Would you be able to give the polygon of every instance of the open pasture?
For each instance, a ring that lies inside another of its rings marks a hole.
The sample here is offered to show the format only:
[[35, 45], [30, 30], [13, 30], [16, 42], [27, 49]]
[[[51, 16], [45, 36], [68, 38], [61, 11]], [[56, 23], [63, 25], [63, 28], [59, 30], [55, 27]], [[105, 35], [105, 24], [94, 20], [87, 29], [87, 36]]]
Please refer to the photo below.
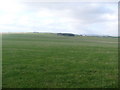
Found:
[[25, 34], [3, 34], [2, 37], [2, 54], [3, 62], [2, 60], [3, 69], [2, 76], [3, 80], [2, 84], [4, 89], [5, 88], [113, 88], [117, 87], [118, 81], [118, 38], [107, 37], [77, 36], [72, 37], [68, 36], [57, 36], [56, 34], [42, 33], [29, 33]]

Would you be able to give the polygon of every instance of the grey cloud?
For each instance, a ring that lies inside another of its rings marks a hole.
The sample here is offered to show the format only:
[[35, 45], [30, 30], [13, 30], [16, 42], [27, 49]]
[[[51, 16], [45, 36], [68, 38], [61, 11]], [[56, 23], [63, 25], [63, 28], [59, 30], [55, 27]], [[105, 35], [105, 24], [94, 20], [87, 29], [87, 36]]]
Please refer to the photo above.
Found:
[[113, 5], [114, 5], [115, 7], [116, 3], [69, 3], [71, 2], [67, 3], [56, 3], [58, 2], [54, 3], [52, 2], [48, 3], [44, 3], [28, 2], [26, 3], [24, 3], [28, 6], [29, 10], [38, 11], [42, 8], [46, 8], [51, 10], [52, 11], [57, 11], [62, 10], [60, 11], [64, 10], [62, 11], [68, 10], [70, 11], [67, 16], [73, 18], [74, 18], [83, 22], [84, 23], [93, 23], [100, 22], [104, 22], [108, 21], [108, 22], [110, 21], [106, 19], [102, 16], [106, 14], [111, 14], [115, 13], [115, 10], [114, 9], [117, 9], [117, 7], [113, 9], [113, 11], [110, 7]]

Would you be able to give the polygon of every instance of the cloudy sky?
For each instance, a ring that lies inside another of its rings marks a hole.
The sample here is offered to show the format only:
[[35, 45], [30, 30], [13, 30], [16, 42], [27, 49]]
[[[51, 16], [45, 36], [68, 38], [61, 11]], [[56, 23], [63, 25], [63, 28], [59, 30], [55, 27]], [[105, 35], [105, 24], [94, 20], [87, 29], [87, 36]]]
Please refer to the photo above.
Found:
[[109, 35], [116, 36], [118, 35], [118, 3], [116, 2], [48, 2], [37, 2], [33, 0], [31, 2], [27, 1], [28, 2], [24, 2], [21, 0], [2, 0], [2, 1], [0, 4], [0, 32], [51, 32], [55, 33], [62, 32], [66, 33], [85, 34], [105, 35]]

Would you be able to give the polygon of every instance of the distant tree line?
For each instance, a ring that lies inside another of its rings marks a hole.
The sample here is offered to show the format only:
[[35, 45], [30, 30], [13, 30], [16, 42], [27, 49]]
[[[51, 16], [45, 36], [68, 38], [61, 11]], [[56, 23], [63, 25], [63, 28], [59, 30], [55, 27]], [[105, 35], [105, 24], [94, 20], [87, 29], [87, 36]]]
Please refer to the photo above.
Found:
[[67, 33], [57, 33], [57, 35], [68, 36], [75, 36], [75, 34]]

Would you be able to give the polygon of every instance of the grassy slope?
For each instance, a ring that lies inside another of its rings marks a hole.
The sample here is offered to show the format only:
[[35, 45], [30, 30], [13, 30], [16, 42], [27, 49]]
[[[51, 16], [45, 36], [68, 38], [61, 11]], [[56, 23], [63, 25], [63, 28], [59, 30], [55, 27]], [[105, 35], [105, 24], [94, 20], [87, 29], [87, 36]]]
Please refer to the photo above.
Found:
[[51, 87], [58, 88], [67, 88], [65, 87], [75, 88], [104, 87], [108, 88], [109, 87], [117, 87], [117, 67], [118, 61], [117, 42], [117, 38], [112, 38], [90, 37], [80, 37], [78, 36], [74, 37], [70, 37], [58, 36], [54, 34], [4, 34], [3, 37], [3, 87], [7, 87], [8, 88], [12, 87], [17, 88], [32, 88], [36, 87], [45, 88], [53, 88]]

